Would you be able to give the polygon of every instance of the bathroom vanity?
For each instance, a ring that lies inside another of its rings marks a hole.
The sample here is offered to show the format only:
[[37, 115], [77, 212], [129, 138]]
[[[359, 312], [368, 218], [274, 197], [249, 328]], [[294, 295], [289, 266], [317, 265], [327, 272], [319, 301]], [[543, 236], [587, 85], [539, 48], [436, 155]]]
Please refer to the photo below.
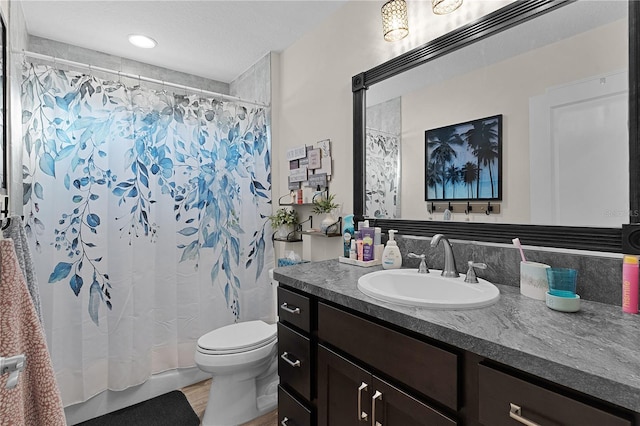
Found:
[[280, 380], [278, 422], [283, 425], [353, 426], [370, 425], [477, 425], [492, 426], [526, 424], [531, 425], [629, 426], [640, 424], [640, 319], [636, 316], [623, 314], [618, 306], [584, 301], [581, 312], [569, 314], [552, 311], [543, 302], [522, 296], [517, 287], [500, 285], [500, 300], [492, 306], [468, 310], [435, 310], [397, 305], [370, 298], [357, 289], [358, 278], [379, 268], [361, 268], [330, 260], [279, 268], [274, 271], [274, 278], [279, 281], [279, 306], [278, 343]]

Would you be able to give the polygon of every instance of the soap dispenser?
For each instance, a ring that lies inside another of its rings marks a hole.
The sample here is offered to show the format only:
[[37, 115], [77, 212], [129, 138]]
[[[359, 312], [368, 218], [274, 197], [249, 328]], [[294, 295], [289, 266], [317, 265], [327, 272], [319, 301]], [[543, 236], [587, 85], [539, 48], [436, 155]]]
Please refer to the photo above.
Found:
[[402, 263], [402, 257], [400, 251], [394, 238], [394, 234], [399, 231], [395, 230], [389, 230], [389, 239], [384, 249], [382, 256], [382, 265], [383, 269], [397, 269], [401, 267]]

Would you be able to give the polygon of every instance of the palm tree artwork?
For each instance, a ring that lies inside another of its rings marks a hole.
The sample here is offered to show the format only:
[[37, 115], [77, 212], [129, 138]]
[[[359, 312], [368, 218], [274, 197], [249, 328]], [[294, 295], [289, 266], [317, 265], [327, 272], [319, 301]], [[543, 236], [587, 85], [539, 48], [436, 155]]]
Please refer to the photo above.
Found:
[[502, 183], [502, 114], [425, 131], [426, 152], [425, 199], [429, 201], [440, 200], [500, 200]]
[[432, 160], [435, 162], [436, 168], [439, 168], [441, 172], [440, 177], [441, 177], [442, 199], [446, 199], [445, 190], [447, 187], [447, 165], [452, 163], [457, 156], [455, 147], [463, 145], [464, 141], [459, 134], [455, 132], [455, 128], [451, 126], [433, 130], [430, 137], [426, 140], [428, 148], [431, 153]]

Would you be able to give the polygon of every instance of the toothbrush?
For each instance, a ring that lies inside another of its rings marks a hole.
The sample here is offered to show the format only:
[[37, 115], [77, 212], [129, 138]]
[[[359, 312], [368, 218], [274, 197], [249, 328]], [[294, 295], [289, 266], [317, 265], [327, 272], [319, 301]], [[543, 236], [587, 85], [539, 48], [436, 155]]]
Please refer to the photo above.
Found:
[[515, 247], [519, 249], [521, 257], [523, 262], [526, 262], [526, 259], [520, 242], [519, 238], [513, 238], [512, 241]]

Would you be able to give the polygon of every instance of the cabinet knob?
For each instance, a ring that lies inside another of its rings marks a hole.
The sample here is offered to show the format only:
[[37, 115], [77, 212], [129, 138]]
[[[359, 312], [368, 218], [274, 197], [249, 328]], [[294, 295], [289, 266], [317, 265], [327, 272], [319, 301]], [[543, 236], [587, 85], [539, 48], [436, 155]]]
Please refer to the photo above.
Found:
[[367, 420], [368, 416], [367, 412], [362, 411], [362, 392], [363, 390], [367, 390], [368, 385], [364, 382], [363, 381], [359, 387], [358, 386], [357, 405], [357, 412], [358, 420], [359, 422]]
[[521, 407], [515, 404], [511, 403], [510, 402], [510, 407], [509, 416], [515, 420], [527, 426], [540, 426], [539, 424], [527, 419], [527, 418], [523, 417], [521, 411]]
[[289, 419], [286, 417], [284, 417], [280, 424], [282, 425], [280, 426], [287, 426], [288, 424]]

